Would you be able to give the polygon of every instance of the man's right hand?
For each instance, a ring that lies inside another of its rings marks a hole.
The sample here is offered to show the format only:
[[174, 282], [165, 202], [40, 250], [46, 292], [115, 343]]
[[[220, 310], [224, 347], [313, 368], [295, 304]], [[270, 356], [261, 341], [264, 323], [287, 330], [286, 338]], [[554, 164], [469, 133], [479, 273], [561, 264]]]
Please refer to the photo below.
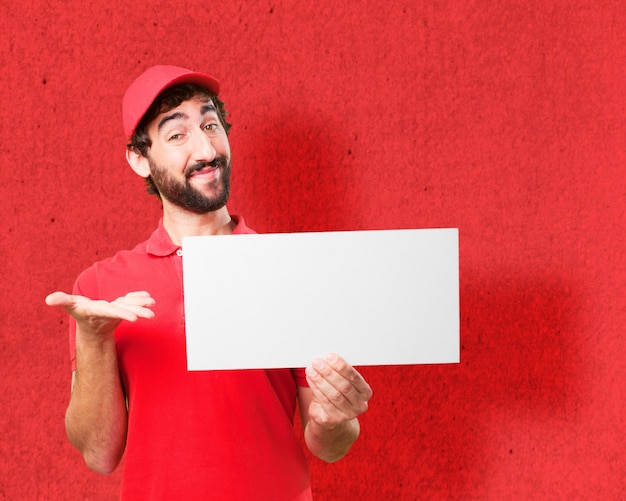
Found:
[[45, 300], [47, 305], [63, 308], [72, 316], [81, 327], [84, 333], [105, 336], [112, 333], [122, 320], [133, 322], [140, 318], [150, 319], [154, 317], [154, 313], [150, 308], [156, 303], [148, 292], [143, 291], [131, 292], [111, 302], [100, 300], [94, 300], [78, 295], [72, 295], [58, 291], [47, 296]]

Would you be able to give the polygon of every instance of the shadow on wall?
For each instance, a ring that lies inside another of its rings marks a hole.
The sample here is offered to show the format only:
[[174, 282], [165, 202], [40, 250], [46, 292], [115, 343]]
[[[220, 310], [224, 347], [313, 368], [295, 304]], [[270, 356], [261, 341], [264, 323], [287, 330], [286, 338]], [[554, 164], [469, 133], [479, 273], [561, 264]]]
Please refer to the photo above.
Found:
[[268, 126], [255, 128], [254, 133], [246, 137], [249, 164], [242, 167], [242, 172], [234, 172], [234, 183], [245, 183], [246, 201], [246, 213], [254, 214], [256, 230], [266, 232], [332, 231], [352, 229], [355, 211], [354, 192], [356, 185], [354, 175], [355, 167], [351, 148], [340, 143], [349, 143], [350, 139], [339, 133], [341, 126], [319, 112], [300, 110], [268, 117], [264, 122]]
[[577, 319], [578, 308], [569, 279], [555, 275], [518, 277], [503, 275], [496, 281], [482, 283], [462, 284], [461, 293], [462, 343], [465, 347], [462, 362], [463, 370], [473, 382], [472, 373], [481, 376], [482, 382], [477, 381], [472, 393], [497, 403], [496, 396], [501, 396], [507, 406], [523, 412], [528, 411], [536, 416], [543, 415], [547, 418], [574, 408], [580, 399], [579, 368], [582, 361], [580, 331]]

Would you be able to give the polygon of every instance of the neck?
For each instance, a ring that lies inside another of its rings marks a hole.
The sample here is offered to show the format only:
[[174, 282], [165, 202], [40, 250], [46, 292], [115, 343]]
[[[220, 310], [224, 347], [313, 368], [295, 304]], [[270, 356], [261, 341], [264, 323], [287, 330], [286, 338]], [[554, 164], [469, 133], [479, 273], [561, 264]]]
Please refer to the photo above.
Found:
[[204, 214], [199, 214], [193, 213], [169, 204], [164, 199], [163, 226], [175, 245], [182, 245], [182, 238], [189, 236], [201, 236], [231, 234], [235, 226], [235, 222], [231, 218], [225, 206], [216, 211]]

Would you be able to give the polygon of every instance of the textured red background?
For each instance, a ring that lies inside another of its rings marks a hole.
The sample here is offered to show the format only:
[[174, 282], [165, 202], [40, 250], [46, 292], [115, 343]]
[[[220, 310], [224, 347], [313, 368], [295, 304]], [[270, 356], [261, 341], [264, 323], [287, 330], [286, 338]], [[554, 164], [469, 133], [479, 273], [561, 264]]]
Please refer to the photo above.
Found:
[[233, 126], [234, 192], [229, 207], [261, 232], [448, 227], [460, 229], [461, 327], [460, 365], [363, 368], [375, 391], [359, 442], [345, 460], [332, 466], [310, 460], [316, 499], [620, 499], [625, 485], [624, 421], [625, 229], [626, 8], [621, 0], [503, 1], [305, 2], [293, 1], [230, 3], [152, 1], [138, 7], [116, 0], [97, 7], [78, 0], [3, 2], [0, 9], [1, 72], [0, 198], [4, 214], [2, 226], [0, 448], [0, 499], [115, 499], [121, 476], [101, 477], [88, 471], [66, 440], [62, 426], [70, 380], [65, 316], [43, 305], [47, 292], [70, 288], [77, 273], [96, 260], [144, 239], [158, 221], [159, 208], [124, 162], [120, 102], [125, 86], [148, 65], [168, 62], [211, 72], [221, 79]]

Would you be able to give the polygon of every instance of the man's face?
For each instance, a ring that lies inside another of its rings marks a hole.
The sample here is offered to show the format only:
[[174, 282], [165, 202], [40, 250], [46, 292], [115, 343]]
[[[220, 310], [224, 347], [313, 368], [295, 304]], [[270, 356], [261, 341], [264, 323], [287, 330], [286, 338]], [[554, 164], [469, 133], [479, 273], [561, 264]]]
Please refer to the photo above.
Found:
[[157, 116], [151, 123], [148, 129], [148, 134], [152, 142], [148, 155], [150, 166], [151, 176], [162, 198], [181, 208], [200, 214], [214, 211], [223, 207], [229, 198], [231, 162], [229, 143], [215, 107], [209, 99], [193, 98], [173, 109]]

